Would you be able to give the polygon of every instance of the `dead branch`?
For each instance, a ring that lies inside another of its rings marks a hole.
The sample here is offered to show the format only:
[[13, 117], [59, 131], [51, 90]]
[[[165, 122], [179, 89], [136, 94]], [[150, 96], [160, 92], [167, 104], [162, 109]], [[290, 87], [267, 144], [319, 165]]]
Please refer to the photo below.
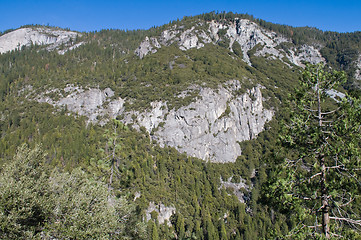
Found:
[[352, 224], [356, 224], [361, 226], [361, 220], [356, 220], [347, 218], [335, 217], [328, 217], [331, 219], [338, 221], [344, 221]]

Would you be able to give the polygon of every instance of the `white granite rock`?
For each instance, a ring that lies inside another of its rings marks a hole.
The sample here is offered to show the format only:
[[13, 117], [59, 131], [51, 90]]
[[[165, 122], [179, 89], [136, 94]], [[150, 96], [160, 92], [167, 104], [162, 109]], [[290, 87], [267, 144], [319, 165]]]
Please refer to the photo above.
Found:
[[[75, 32], [70, 31], [58, 30], [42, 27], [38, 27], [36, 28], [21, 28], [0, 36], [0, 53], [5, 53], [16, 49], [20, 49], [24, 46], [30, 46], [31, 44], [38, 45], [47, 45], [47, 50], [52, 50], [56, 49], [63, 44], [67, 44], [75, 39], [79, 34]], [[81, 45], [68, 46], [74, 48], [80, 46]]]
[[[267, 57], [270, 59], [279, 59], [291, 68], [290, 64], [284, 61], [285, 56], [292, 63], [298, 66], [304, 67], [303, 60], [314, 64], [325, 61], [318, 49], [313, 46], [304, 45], [300, 47], [291, 49], [287, 51], [276, 47], [285, 42], [291, 42], [291, 40], [286, 38], [281, 35], [261, 27], [252, 21], [245, 19], [237, 19], [232, 22], [221, 23], [214, 21], [208, 22], [208, 30], [206, 31], [202, 28], [197, 28], [202, 25], [196, 24], [187, 30], [182, 26], [175, 26], [163, 31], [159, 37], [154, 37], [150, 39], [147, 37], [141, 43], [139, 47], [134, 53], [141, 58], [148, 54], [155, 53], [160, 48], [164, 46], [169, 46], [176, 43], [181, 50], [186, 51], [193, 48], [201, 48], [208, 44], [215, 44], [220, 41], [225, 37], [229, 40], [229, 50], [232, 51], [235, 43], [239, 44], [241, 48], [243, 60], [251, 66], [251, 62], [248, 53], [253, 47], [259, 46], [254, 56]], [[219, 36], [220, 30], [226, 30], [226, 36]]]

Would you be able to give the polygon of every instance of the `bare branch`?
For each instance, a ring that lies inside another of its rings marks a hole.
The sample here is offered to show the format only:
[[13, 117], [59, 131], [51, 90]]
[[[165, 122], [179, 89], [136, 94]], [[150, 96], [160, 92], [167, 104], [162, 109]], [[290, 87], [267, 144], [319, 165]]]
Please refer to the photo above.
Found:
[[338, 221], [344, 221], [352, 224], [356, 224], [361, 226], [361, 220], [355, 220], [347, 218], [333, 217], [328, 217], [331, 219]]
[[308, 180], [310, 183], [310, 180], [317, 176], [321, 175], [323, 173], [320, 172], [318, 173], [317, 173], [310, 177]]
[[312, 109], [304, 107], [304, 110], [312, 112], [317, 112], [319, 110], [315, 109], [317, 110], [313, 109]]
[[339, 207], [343, 207], [348, 205], [354, 201], [354, 198], [349, 198], [351, 199], [347, 202], [341, 205], [339, 205]]
[[336, 166], [326, 167], [326, 169], [337, 169], [335, 168], [340, 169], [345, 169], [344, 165], [338, 165], [340, 166]]
[[331, 235], [339, 238], [343, 238], [343, 236], [341, 235], [330, 232]]
[[307, 226], [309, 228], [315, 228], [322, 227], [322, 224], [317, 224], [319, 225]]
[[341, 109], [341, 107], [338, 108], [334, 110], [329, 112], [324, 112], [323, 114], [323, 112], [320, 114], [325, 115], [326, 115], [334, 113]]

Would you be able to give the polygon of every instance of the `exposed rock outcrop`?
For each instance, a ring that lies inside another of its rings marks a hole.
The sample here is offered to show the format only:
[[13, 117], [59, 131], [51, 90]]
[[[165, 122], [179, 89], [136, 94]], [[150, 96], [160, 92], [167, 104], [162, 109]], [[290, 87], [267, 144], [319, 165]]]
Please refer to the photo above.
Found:
[[[162, 32], [159, 37], [146, 38], [135, 52], [136, 55], [142, 58], [148, 54], [154, 53], [163, 46], [169, 46], [176, 43], [181, 50], [185, 51], [194, 48], [201, 48], [210, 43], [215, 44], [225, 38], [229, 40], [229, 50], [233, 51], [236, 43], [240, 46], [243, 60], [251, 66], [251, 63], [248, 52], [257, 46], [256, 56], [266, 56], [272, 59], [278, 59], [282, 61], [286, 57], [292, 63], [298, 66], [303, 66], [303, 61], [307, 61], [315, 64], [324, 61], [318, 49], [312, 46], [305, 45], [298, 48], [289, 49], [289, 52], [277, 47], [284, 42], [291, 43], [291, 40], [286, 38], [281, 35], [269, 30], [264, 29], [255, 23], [247, 19], [237, 19], [233, 22], [222, 23], [214, 21], [208, 22], [208, 28], [206, 32], [203, 25], [195, 22], [194, 26], [186, 30], [183, 26], [173, 26]], [[226, 35], [220, 34], [221, 29]]]
[[[240, 90], [240, 81], [233, 80], [224, 87], [220, 86], [217, 90], [199, 87], [200, 91], [198, 100], [176, 110], [168, 108], [166, 102], [152, 102], [150, 110], [143, 112], [133, 111], [125, 113], [124, 106], [125, 100], [120, 98], [113, 99], [114, 92], [108, 88], [104, 90], [96, 89], [85, 90], [71, 85], [64, 89], [64, 96], [57, 90], [53, 90], [52, 93], [58, 93], [58, 100], [51, 99], [47, 93], [37, 98], [38, 102], [46, 102], [54, 106], [65, 107], [69, 110], [83, 116], [87, 116], [90, 122], [97, 122], [103, 124], [112, 118], [122, 115], [124, 124], [132, 123], [135, 127], [144, 127], [161, 146], [170, 146], [197, 158], [221, 163], [234, 162], [241, 153], [239, 142], [255, 138], [264, 128], [265, 123], [273, 118], [273, 110], [263, 109], [262, 87], [258, 86], [248, 90], [242, 95], [235, 95], [234, 91]], [[181, 93], [178, 97], [182, 97]]]
[[325, 62], [325, 60], [322, 56], [320, 52], [314, 47], [312, 46], [304, 45], [297, 49], [293, 49], [289, 50], [289, 55], [288, 53], [287, 58], [294, 64], [300, 66], [304, 66], [303, 62], [308, 62], [312, 64], [317, 64], [321, 62]]
[[241, 149], [238, 142], [253, 139], [262, 131], [265, 123], [271, 119], [273, 115], [273, 111], [263, 109], [262, 100], [261, 88], [257, 87], [253, 88], [243, 95], [236, 97], [232, 96], [232, 91], [222, 87], [216, 91], [206, 88], [200, 91], [201, 98], [187, 106], [182, 107], [177, 110], [171, 110], [167, 115], [163, 125], [154, 133], [153, 137], [162, 146], [166, 145], [174, 147], [181, 152], [185, 152], [189, 155], [214, 162], [235, 162], [238, 156], [241, 155]]
[[157, 52], [157, 48], [160, 48], [160, 46], [156, 38], [151, 38], [150, 40], [147, 36], [146, 38], [135, 51], [136, 55], [138, 55], [141, 59], [149, 53], [155, 53]]
[[[254, 139], [263, 129], [266, 122], [272, 119], [273, 111], [264, 109], [262, 102], [263, 100], [260, 86], [251, 89], [241, 96], [234, 96], [233, 91], [237, 90], [240, 86], [239, 81], [233, 81], [227, 88], [221, 87], [216, 90], [208, 88], [201, 88], [199, 95], [199, 99], [189, 105], [176, 109], [168, 110], [166, 104], [162, 102], [158, 102], [152, 103], [152, 109], [144, 113], [135, 112], [129, 113], [124, 121], [127, 123], [132, 123], [139, 126], [143, 126], [161, 146], [169, 146], [174, 147], [181, 152], [184, 152], [191, 156], [214, 162], [235, 162], [238, 156], [241, 155], [241, 149], [238, 142]], [[135, 120], [129, 116], [137, 116]]]
[[360, 82], [361, 80], [361, 54], [356, 62], [356, 67], [355, 76], [354, 74], [355, 79], [359, 80]]
[[234, 195], [237, 197], [240, 202], [245, 203], [247, 200], [248, 195], [247, 197], [245, 194], [245, 193], [250, 191], [251, 189], [251, 187], [247, 185], [245, 180], [240, 177], [240, 179], [239, 183], [236, 183], [232, 182], [232, 178], [234, 177], [230, 177], [227, 181], [223, 181], [222, 177], [220, 180], [220, 184], [221, 182], [219, 189], [224, 188], [232, 188], [233, 190]]
[[[38, 45], [47, 45], [47, 50], [53, 50], [58, 49], [61, 45], [65, 45], [67, 47], [66, 49], [78, 47], [79, 45], [73, 45], [72, 43], [76, 38], [80, 34], [75, 32], [62, 30], [58, 30], [49, 28], [41, 27], [35, 28], [21, 28], [16, 30], [0, 36], [0, 53], [5, 53], [12, 50], [19, 49], [24, 46], [30, 46], [31, 44]], [[60, 53], [64, 53], [66, 50], [62, 49]]]
[[[114, 92], [109, 88], [104, 89], [103, 91], [99, 89], [94, 89], [84, 90], [84, 89], [72, 86], [68, 86], [63, 91], [68, 95], [64, 96], [56, 90], [51, 91], [58, 93], [59, 100], [56, 101], [46, 95], [46, 94], [37, 98], [37, 101], [42, 102], [46, 102], [54, 106], [65, 107], [69, 110], [80, 115], [88, 117], [89, 122], [99, 122], [101, 117], [106, 116], [113, 118], [122, 113], [123, 111], [124, 100], [120, 98], [113, 100], [109, 100], [114, 96]], [[107, 117], [100, 122], [104, 123], [109, 120]]]
[[246, 19], [241, 19], [232, 24], [228, 27], [227, 34], [230, 40], [230, 49], [232, 49], [232, 45], [236, 42], [240, 45], [243, 53], [243, 58], [246, 62], [250, 64], [250, 61], [247, 52], [252, 49], [258, 44], [262, 45], [267, 48], [272, 48], [275, 52], [279, 52], [274, 48], [281, 43], [289, 41], [285, 38], [277, 36], [275, 32], [268, 31], [260, 27], [256, 24]]
[[150, 202], [149, 205], [148, 209], [146, 211], [146, 216], [145, 214], [146, 220], [147, 221], [149, 221], [151, 218], [151, 214], [152, 212], [156, 212], [157, 214], [157, 219], [159, 223], [160, 224], [164, 224], [167, 219], [167, 222], [168, 226], [171, 226], [170, 217], [176, 212], [176, 208], [174, 207], [167, 207], [163, 204], [161, 203], [157, 205], [153, 202]]

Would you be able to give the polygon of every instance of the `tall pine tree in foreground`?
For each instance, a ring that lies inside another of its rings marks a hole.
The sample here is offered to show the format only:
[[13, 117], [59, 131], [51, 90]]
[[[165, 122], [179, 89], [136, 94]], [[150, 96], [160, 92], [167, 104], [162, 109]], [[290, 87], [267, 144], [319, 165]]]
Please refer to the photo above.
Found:
[[278, 153], [283, 156], [274, 177], [266, 189], [268, 199], [285, 211], [290, 213], [291, 222], [295, 223], [288, 237], [293, 239], [298, 237], [303, 238], [337, 238], [342, 237], [351, 238], [360, 237], [361, 221], [359, 205], [360, 205], [361, 184], [360, 147], [361, 132], [360, 128], [361, 116], [360, 101], [347, 95], [341, 94], [336, 90], [346, 79], [344, 72], [330, 71], [321, 64], [316, 65], [308, 65], [302, 75], [301, 86], [292, 97], [290, 103], [290, 120], [284, 123], [280, 136], [282, 147]]

